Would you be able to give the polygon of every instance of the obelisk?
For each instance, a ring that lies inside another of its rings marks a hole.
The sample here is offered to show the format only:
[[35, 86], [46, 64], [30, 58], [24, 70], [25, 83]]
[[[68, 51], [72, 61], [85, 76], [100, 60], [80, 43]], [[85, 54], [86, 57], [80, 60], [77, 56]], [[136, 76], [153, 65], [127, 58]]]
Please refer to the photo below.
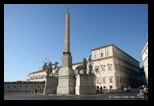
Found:
[[68, 10], [67, 10], [66, 14], [65, 29], [64, 45], [64, 50], [62, 58], [62, 66], [60, 70], [59, 69], [58, 81], [57, 94], [75, 94], [75, 79], [74, 72], [72, 68], [72, 58], [70, 50], [70, 16]]

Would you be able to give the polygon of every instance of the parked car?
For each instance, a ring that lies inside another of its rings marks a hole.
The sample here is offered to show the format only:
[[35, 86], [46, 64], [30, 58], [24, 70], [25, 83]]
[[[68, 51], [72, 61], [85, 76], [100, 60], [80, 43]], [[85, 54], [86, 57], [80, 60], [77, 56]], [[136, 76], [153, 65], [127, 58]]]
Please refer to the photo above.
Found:
[[129, 86], [124, 86], [124, 91], [131, 91], [131, 87]]

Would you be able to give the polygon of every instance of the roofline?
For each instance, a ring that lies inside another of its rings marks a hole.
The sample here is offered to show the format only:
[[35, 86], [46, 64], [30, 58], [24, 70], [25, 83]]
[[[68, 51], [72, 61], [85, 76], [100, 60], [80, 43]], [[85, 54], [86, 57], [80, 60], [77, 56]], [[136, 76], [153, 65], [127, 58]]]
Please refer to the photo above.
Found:
[[[47, 70], [40, 70], [32, 72], [27, 75], [28, 76], [31, 74], [42, 72], [45, 72]], [[57, 67], [60, 68], [61, 68], [61, 66]]]
[[78, 63], [73, 63], [72, 65], [82, 64], [84, 62], [76, 62]]
[[133, 59], [139, 63], [140, 63], [140, 62], [125, 52], [124, 51], [113, 44], [109, 44], [109, 45], [102, 46], [91, 50], [92, 51], [96, 50], [107, 47], [112, 46], [116, 47], [118, 49], [124, 53], [128, 56]]
[[147, 41], [142, 50], [140, 54], [140, 56], [141, 56], [148, 45], [148, 41]]
[[40, 70], [42, 71], [38, 70], [40, 71], [35, 71], [28, 74], [27, 76], [30, 74], [42, 72], [45, 72], [45, 70]]
[[102, 46], [97, 48], [92, 49], [91, 51], [97, 50], [102, 48], [110, 46], [115, 46], [113, 44], [109, 44], [109, 45]]

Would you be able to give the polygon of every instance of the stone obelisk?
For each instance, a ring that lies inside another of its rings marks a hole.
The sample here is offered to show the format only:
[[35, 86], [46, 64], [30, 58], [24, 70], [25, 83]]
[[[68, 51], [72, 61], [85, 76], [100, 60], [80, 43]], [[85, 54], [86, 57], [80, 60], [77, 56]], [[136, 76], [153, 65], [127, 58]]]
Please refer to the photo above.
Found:
[[68, 10], [67, 10], [66, 14], [65, 29], [64, 45], [64, 50], [62, 58], [62, 66], [60, 70], [59, 69], [58, 81], [57, 94], [75, 94], [75, 79], [74, 72], [72, 68], [72, 58], [70, 50], [70, 16]]

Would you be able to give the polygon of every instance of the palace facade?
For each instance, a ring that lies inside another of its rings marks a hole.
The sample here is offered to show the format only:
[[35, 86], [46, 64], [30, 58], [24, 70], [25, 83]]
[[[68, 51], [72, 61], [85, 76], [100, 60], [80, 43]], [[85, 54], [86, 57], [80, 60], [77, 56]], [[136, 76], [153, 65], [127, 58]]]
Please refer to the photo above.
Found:
[[141, 56], [144, 68], [144, 70], [146, 78], [147, 83], [148, 85], [148, 42], [147, 42], [144, 47], [140, 55]]
[[112, 89], [119, 89], [123, 86], [130, 86], [133, 88], [138, 87], [141, 83], [142, 85], [142, 79], [140, 73], [140, 71], [139, 62], [135, 59], [114, 45], [112, 44], [110, 45], [108, 45], [97, 48], [91, 50], [92, 52], [92, 60], [94, 65], [93, 66], [97, 73], [96, 84], [98, 86], [102, 86], [103, 88]]

